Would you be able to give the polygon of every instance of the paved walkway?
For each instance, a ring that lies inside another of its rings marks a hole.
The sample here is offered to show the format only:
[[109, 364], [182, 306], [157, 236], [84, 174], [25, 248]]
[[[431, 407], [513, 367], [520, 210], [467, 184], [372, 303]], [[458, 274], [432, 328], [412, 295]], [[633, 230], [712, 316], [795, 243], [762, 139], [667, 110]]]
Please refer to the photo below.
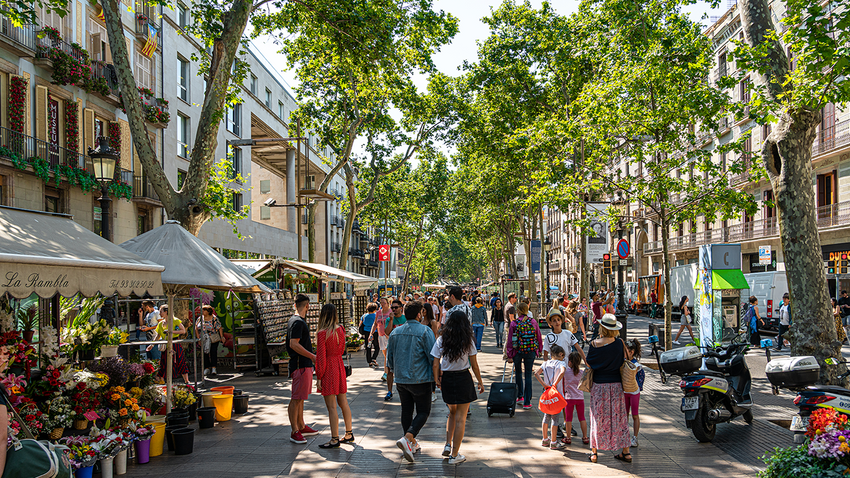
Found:
[[[649, 370], [641, 405], [640, 447], [632, 450], [635, 463], [627, 464], [615, 461], [611, 452], [602, 453], [597, 464], [588, 462], [589, 448], [576, 439], [565, 451], [551, 451], [540, 446], [542, 416], [538, 410], [518, 411], [513, 419], [505, 415], [486, 416], [486, 393], [473, 404], [461, 452], [469, 461], [457, 466], [448, 466], [440, 455], [444, 442], [447, 410], [439, 397], [421, 434], [422, 453], [414, 464], [407, 464], [394, 444], [402, 432], [399, 421], [400, 407], [397, 396], [390, 402], [382, 401], [386, 390], [380, 372], [366, 367], [362, 352], [354, 357], [348, 397], [354, 418], [355, 444], [332, 450], [320, 450], [317, 445], [330, 439], [325, 407], [319, 395], [312, 395], [306, 406], [305, 420], [322, 432], [303, 446], [289, 443], [289, 430], [286, 411], [290, 382], [279, 377], [235, 377], [227, 382], [251, 395], [249, 413], [196, 433], [194, 454], [179, 457], [167, 452], [145, 465], [130, 466], [126, 476], [198, 476], [255, 477], [308, 476], [312, 477], [368, 475], [384, 477], [404, 476], [517, 477], [569, 476], [573, 477], [626, 476], [653, 477], [701, 477], [719, 474], [740, 477], [755, 477], [762, 464], [758, 458], [774, 446], [791, 445], [791, 433], [768, 420], [792, 415], [791, 395], [772, 396], [763, 377], [764, 363], [749, 362], [756, 378], [756, 421], [749, 426], [739, 419], [731, 423], [719, 425], [716, 442], [709, 444], [696, 443], [679, 410], [681, 396], [677, 378], [662, 386], [657, 373]], [[502, 363], [492, 330], [488, 328], [480, 360], [487, 391], [490, 383], [501, 378]], [[647, 319], [631, 317], [630, 337], [646, 337]], [[539, 397], [540, 389], [535, 382], [534, 394]]]

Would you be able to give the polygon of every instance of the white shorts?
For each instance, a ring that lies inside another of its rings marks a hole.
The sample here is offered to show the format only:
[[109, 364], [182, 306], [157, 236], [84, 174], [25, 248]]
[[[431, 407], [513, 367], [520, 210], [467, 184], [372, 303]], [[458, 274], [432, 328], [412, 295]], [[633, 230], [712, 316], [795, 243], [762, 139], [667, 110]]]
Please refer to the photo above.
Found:
[[385, 351], [387, 349], [388, 343], [388, 337], [384, 335], [380, 335], [378, 336], [379, 346], [381, 351]]

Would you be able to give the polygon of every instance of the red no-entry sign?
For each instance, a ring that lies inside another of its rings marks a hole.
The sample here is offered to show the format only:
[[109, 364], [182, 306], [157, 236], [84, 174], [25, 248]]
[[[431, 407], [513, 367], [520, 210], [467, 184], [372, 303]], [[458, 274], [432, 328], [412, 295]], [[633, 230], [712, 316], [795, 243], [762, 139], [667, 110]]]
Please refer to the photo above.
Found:
[[390, 259], [390, 246], [388, 245], [382, 245], [380, 246], [379, 247], [379, 261], [389, 261]]
[[630, 247], [629, 242], [625, 239], [619, 239], [617, 246], [617, 253], [620, 259], [625, 259], [629, 257], [630, 251]]

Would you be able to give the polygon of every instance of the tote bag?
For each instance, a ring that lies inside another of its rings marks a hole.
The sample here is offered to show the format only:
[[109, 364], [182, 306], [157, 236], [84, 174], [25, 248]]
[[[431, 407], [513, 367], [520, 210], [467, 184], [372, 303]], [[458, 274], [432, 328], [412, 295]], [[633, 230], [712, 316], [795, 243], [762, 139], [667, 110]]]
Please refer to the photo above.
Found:
[[628, 356], [625, 343], [623, 343], [624, 351], [624, 361], [620, 368], [620, 372], [623, 391], [629, 393], [631, 393], [639, 391], [639, 387], [637, 383], [636, 376], [639, 369], [637, 365], [628, 360]]
[[[553, 415], [560, 413], [566, 406], [566, 401], [562, 394], [558, 391], [556, 386], [552, 385], [545, 389], [545, 390], [541, 395], [539, 401], [539, 408], [544, 414]], [[551, 380], [547, 375], [547, 381], [551, 381], [555, 378], [553, 376]]]

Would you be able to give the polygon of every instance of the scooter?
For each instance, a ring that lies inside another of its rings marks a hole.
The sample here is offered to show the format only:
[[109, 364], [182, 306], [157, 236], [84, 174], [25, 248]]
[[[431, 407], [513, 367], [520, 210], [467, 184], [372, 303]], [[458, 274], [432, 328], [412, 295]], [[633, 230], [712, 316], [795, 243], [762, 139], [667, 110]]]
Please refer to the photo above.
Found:
[[[660, 357], [660, 365], [667, 374], [683, 376], [679, 384], [684, 394], [681, 405], [681, 410], [685, 415], [686, 424], [699, 442], [710, 442], [715, 436], [717, 424], [728, 422], [740, 416], [750, 425], [753, 420], [752, 407], [753, 403], [750, 392], [752, 378], [745, 359], [749, 345], [741, 339], [740, 332], [729, 345], [714, 348], [703, 353], [696, 346], [680, 348], [665, 352]], [[704, 358], [706, 367], [701, 367]]]
[[[850, 390], [840, 386], [822, 385], [814, 385], [819, 378], [820, 366], [814, 356], [798, 356], [781, 358], [770, 361], [765, 368], [766, 374], [773, 387], [787, 389], [798, 393], [793, 402], [800, 410], [792, 419], [790, 430], [794, 432], [794, 444], [804, 443], [810, 415], [818, 408], [824, 408], [833, 409], [842, 414], [850, 416]], [[846, 364], [849, 362], [828, 358], [825, 362], [830, 365]], [[842, 382], [850, 375], [850, 368], [837, 378]]]

